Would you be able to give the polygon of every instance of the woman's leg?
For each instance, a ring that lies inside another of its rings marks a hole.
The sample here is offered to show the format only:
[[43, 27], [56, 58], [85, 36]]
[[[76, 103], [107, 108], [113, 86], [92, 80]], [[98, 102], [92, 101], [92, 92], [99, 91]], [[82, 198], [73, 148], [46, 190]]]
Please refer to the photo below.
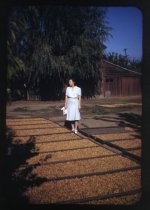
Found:
[[77, 130], [78, 126], [78, 121], [75, 121], [75, 130]]
[[74, 122], [71, 122], [72, 131], [76, 130], [75, 129], [75, 125]]

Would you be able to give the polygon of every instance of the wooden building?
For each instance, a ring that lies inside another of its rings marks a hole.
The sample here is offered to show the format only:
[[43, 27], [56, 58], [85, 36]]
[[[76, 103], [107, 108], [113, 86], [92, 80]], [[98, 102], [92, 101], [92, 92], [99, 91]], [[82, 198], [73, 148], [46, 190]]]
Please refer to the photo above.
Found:
[[112, 63], [105, 60], [103, 60], [102, 69], [102, 80], [101, 80], [99, 85], [100, 89], [99, 94], [105, 96], [103, 97], [112, 96], [136, 96], [141, 95], [141, 73], [136, 72]]

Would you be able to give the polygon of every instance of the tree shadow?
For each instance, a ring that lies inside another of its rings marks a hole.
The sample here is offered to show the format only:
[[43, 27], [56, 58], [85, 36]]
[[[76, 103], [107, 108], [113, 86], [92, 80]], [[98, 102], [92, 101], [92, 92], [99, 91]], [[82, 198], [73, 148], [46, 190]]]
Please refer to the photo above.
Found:
[[134, 130], [137, 134], [134, 134], [135, 138], [140, 138], [141, 140], [142, 134], [142, 116], [134, 113], [119, 113], [118, 115], [120, 119], [119, 124], [119, 126], [122, 126], [130, 128]]
[[[30, 136], [26, 143], [20, 143], [20, 140], [16, 141], [14, 141], [15, 131], [7, 127], [6, 130], [6, 136], [7, 146], [8, 150], [6, 156], [6, 181], [5, 186], [7, 203], [8, 205], [23, 204], [29, 204], [29, 200], [25, 195], [24, 197], [24, 193], [29, 187], [38, 186], [40, 185], [48, 179], [39, 177], [36, 173], [31, 175], [32, 170], [41, 164], [39, 163], [32, 165], [34, 166], [29, 166], [26, 162], [27, 159], [37, 155], [39, 151], [36, 151], [35, 144], [36, 137]], [[15, 173], [19, 170], [19, 171], [22, 171], [18, 173]], [[22, 168], [21, 169], [22, 166], [26, 166]]]
[[135, 131], [136, 134], [133, 134], [135, 138], [137, 138], [141, 139], [142, 137], [142, 116], [138, 114], [133, 113], [129, 113], [125, 112], [127, 113], [118, 113], [116, 117], [112, 116], [114, 117], [108, 115], [104, 116], [97, 116], [93, 118], [97, 120], [101, 120], [105, 121], [109, 123], [109, 122], [113, 122], [117, 124], [118, 126], [122, 127], [127, 131]]
[[64, 128], [65, 127], [69, 129], [71, 129], [71, 121], [69, 121], [65, 120], [64, 124]]

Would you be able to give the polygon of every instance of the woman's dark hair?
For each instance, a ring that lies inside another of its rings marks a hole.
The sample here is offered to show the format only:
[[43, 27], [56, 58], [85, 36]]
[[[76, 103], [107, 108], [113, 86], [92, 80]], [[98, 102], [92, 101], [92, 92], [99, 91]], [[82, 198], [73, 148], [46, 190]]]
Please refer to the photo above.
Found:
[[73, 78], [69, 78], [68, 82], [70, 80], [72, 80], [76, 86], [76, 80]]

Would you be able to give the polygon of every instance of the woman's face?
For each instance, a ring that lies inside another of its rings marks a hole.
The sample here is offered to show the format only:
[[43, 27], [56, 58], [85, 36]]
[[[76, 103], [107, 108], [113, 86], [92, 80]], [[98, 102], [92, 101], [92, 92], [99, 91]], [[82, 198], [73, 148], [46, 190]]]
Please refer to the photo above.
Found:
[[74, 82], [71, 78], [69, 81], [69, 84], [71, 87], [74, 86]]

